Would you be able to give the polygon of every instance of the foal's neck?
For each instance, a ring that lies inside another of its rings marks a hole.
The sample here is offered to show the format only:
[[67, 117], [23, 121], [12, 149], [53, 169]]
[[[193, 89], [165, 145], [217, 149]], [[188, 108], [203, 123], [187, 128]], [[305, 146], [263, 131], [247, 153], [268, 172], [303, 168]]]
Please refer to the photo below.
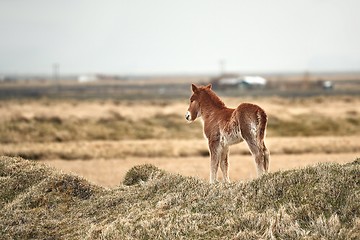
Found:
[[207, 90], [202, 96], [201, 105], [201, 109], [203, 117], [206, 117], [209, 113], [224, 109], [226, 107], [224, 103], [213, 91], [209, 90]]

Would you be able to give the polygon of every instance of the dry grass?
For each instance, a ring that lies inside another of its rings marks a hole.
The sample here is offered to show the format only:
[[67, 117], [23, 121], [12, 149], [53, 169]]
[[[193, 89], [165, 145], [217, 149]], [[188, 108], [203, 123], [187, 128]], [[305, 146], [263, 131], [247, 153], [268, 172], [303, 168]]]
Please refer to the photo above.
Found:
[[[59, 117], [62, 119], [76, 118], [83, 119], [98, 119], [110, 117], [114, 114], [119, 114], [124, 117], [133, 120], [148, 118], [157, 115], [162, 115], [175, 114], [183, 117], [188, 106], [188, 99], [178, 100], [151, 100], [147, 101], [105, 100], [90, 100], [86, 101], [76, 100], [61, 100], [41, 99], [39, 100], [4, 100], [0, 101], [0, 107], [1, 121], [7, 121], [19, 117], [23, 117], [26, 119], [31, 119], [37, 116], [41, 116], [49, 118], [54, 117]], [[222, 99], [228, 107], [235, 107], [242, 102], [250, 102], [261, 105], [269, 114], [284, 120], [293, 119], [300, 115], [320, 115], [332, 118], [345, 118], [349, 116], [358, 116], [360, 113], [358, 107], [360, 103], [360, 97], [350, 96], [339, 97], [341, 96], [332, 97], [318, 96], [320, 97], [288, 99], [290, 98], [231, 98], [227, 97]]]
[[[55, 159], [54, 165], [67, 171], [73, 171], [106, 186], [112, 186], [118, 183], [118, 175], [125, 174], [126, 170], [139, 163], [152, 163], [167, 170], [190, 176], [196, 176], [207, 179], [208, 175], [208, 151], [206, 142], [203, 138], [201, 123], [186, 124], [183, 114], [187, 107], [187, 100], [155, 101], [138, 101], [96, 100], [90, 101], [41, 99], [28, 101], [22, 100], [8, 100], [0, 102], [0, 140], [1, 144], [0, 155], [19, 156], [29, 159], [50, 162]], [[360, 97], [317, 97], [304, 99], [258, 98], [247, 99], [239, 98], [223, 98], [230, 107], [236, 107], [239, 102], [253, 102], [262, 106], [269, 113], [269, 123], [267, 143], [272, 155], [271, 165], [276, 167], [276, 159], [297, 158], [299, 163], [310, 157], [309, 164], [319, 161], [320, 154], [332, 154], [332, 156], [324, 155], [326, 159], [334, 160], [340, 154], [347, 154], [351, 156], [350, 160], [360, 152], [360, 113], [357, 106], [360, 102]], [[250, 179], [254, 177], [253, 164], [246, 144], [242, 143], [231, 148], [232, 175], [234, 179]], [[280, 161], [284, 170], [304, 165], [292, 165], [285, 161]], [[244, 158], [248, 159], [249, 164], [242, 162]], [[200, 164], [196, 161], [192, 161], [188, 159], [199, 159]]]
[[[177, 139], [202, 138], [202, 129], [199, 122], [189, 125], [185, 123], [184, 114], [187, 108], [187, 100], [182, 101], [177, 100], [167, 101], [92, 101], [58, 100], [21, 101], [9, 100], [0, 102], [0, 139], [1, 143], [48, 142], [62, 142], [77, 141], [147, 139]], [[263, 107], [269, 115], [268, 136], [343, 136], [356, 135], [360, 133], [360, 113], [358, 109], [360, 102], [360, 97], [318, 97], [307, 99], [284, 99], [276, 98], [254, 99], [242, 99], [228, 98], [223, 100], [231, 107], [235, 107], [241, 102], [248, 101], [256, 103]]]
[[[41, 162], [67, 173], [72, 173], [84, 177], [95, 184], [107, 187], [114, 187], [118, 185], [124, 177], [127, 171], [136, 165], [151, 164], [159, 168], [175, 174], [180, 174], [184, 176], [194, 177], [209, 181], [210, 164], [209, 157], [179, 157], [173, 158], [163, 157], [145, 158], [130, 157], [123, 159], [116, 159], [80, 160], [46, 160]], [[360, 153], [319, 154], [303, 154], [299, 155], [293, 154], [290, 155], [286, 154], [272, 155], [270, 163], [270, 172], [275, 172], [281, 170], [288, 170], [301, 168], [319, 163], [329, 162], [342, 164], [347, 163], [360, 156]], [[256, 179], [256, 170], [253, 158], [249, 155], [232, 155], [230, 158], [230, 177], [232, 181], [240, 181]], [[218, 175], [220, 181], [222, 177], [220, 169]]]
[[[359, 203], [359, 162], [345, 165], [327, 164], [296, 170], [276, 172], [282, 170], [303, 167], [316, 162], [349, 162], [358, 157], [360, 150], [360, 126], [359, 97], [318, 97], [306, 99], [285, 99], [275, 98], [243, 99], [227, 98], [223, 101], [233, 108], [240, 102], [249, 101], [259, 104], [268, 112], [269, 122], [267, 143], [272, 155], [270, 166], [272, 173], [258, 180], [228, 184], [207, 185], [209, 158], [200, 123], [186, 125], [183, 114], [187, 107], [187, 101], [121, 101], [29, 100], [12, 100], [0, 101], [0, 155], [21, 156], [28, 159], [41, 160], [67, 172], [75, 172], [102, 186], [116, 188], [110, 189], [91, 184], [83, 178], [58, 172], [43, 165], [16, 158], [0, 157], [0, 234], [3, 239], [215, 239], [358, 239], [360, 230]], [[255, 168], [245, 143], [230, 148], [231, 180], [246, 180], [255, 178]], [[129, 170], [136, 164], [153, 164], [168, 172], [146, 165]], [[123, 177], [131, 184], [141, 180], [138, 184], [127, 186], [120, 183]], [[189, 177], [171, 174], [169, 172], [182, 174]]]
[[[32, 143], [27, 142], [20, 144], [16, 143], [2, 144], [0, 151], [0, 155], [19, 156], [33, 160], [47, 160], [54, 159], [73, 160], [78, 159], [87, 160], [110, 159], [119, 158], [123, 159], [136, 157], [145, 158], [157, 158], [161, 157], [166, 158], [186, 157], [209, 156], [206, 139], [192, 139], [186, 140], [182, 139], [174, 140], [150, 139], [148, 140], [93, 141], [58, 142]], [[320, 137], [269, 137], [266, 141], [272, 155], [285, 154], [307, 154], [311, 153], [315, 154], [356, 153], [360, 153], [360, 136], [330, 137], [322, 136]], [[236, 155], [249, 155], [247, 144], [243, 142], [230, 148], [231, 152], [231, 156]]]
[[128, 171], [125, 177], [124, 183], [113, 189], [107, 189], [94, 185], [79, 177], [60, 173], [42, 165], [16, 158], [1, 157], [0, 162], [0, 234], [3, 239], [360, 239], [360, 160], [343, 165], [335, 164], [322, 164], [302, 169], [272, 173], [253, 181], [211, 185], [199, 179], [170, 174], [151, 165], [138, 166]]

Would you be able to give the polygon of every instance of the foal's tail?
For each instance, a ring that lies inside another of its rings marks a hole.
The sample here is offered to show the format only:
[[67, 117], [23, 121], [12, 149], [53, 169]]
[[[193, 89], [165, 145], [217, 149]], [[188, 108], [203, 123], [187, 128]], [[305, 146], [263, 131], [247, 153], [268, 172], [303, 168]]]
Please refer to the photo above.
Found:
[[263, 148], [264, 154], [263, 152], [264, 160], [263, 164], [265, 172], [268, 172], [269, 166], [270, 156], [270, 152], [266, 147], [264, 143], [263, 144]]
[[258, 127], [259, 125], [258, 132], [258, 139], [260, 146], [261, 149], [262, 147], [263, 157], [263, 167], [266, 173], [267, 171], [268, 173], [270, 153], [268, 149], [266, 148], [264, 140], [266, 132], [267, 123], [268, 119], [266, 113], [261, 109], [257, 111], [258, 119]]
[[265, 135], [267, 124], [268, 118], [264, 110], [260, 109], [257, 111], [258, 123], [258, 127], [259, 125], [258, 132], [258, 140], [261, 142], [263, 142], [265, 137]]

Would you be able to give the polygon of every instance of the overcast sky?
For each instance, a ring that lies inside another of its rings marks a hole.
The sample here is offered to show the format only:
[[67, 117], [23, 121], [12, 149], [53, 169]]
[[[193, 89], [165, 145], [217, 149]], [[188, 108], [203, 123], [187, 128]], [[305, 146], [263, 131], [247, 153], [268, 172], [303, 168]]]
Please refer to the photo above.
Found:
[[356, 0], [179, 0], [97, 0], [0, 0], [0, 74], [17, 73], [50, 74], [53, 63], [59, 63], [61, 73], [165, 74], [184, 73], [192, 74], [213, 73], [219, 72], [219, 62], [223, 60], [227, 71], [243, 72], [248, 71], [274, 72], [285, 71], [360, 71], [360, 1]]

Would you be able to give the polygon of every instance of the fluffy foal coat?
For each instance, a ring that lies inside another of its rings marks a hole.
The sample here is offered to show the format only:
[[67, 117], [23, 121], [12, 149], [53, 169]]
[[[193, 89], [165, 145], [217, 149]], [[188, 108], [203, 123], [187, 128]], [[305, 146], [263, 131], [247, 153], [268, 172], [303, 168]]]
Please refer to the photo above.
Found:
[[254, 157], [257, 168], [258, 177], [268, 171], [269, 163], [269, 152], [265, 145], [264, 141], [267, 122], [267, 115], [263, 109], [256, 105], [248, 103], [242, 103], [235, 109], [227, 108], [223, 102], [211, 89], [211, 84], [204, 86], [197, 86], [192, 83], [192, 89], [193, 93], [190, 99], [190, 104], [185, 117], [190, 122], [194, 121], [196, 118], [201, 117], [203, 121], [203, 130], [208, 142], [211, 159], [210, 183], [214, 183], [217, 178], [217, 173], [219, 165], [223, 174], [223, 178], [225, 182], [230, 182], [229, 175], [229, 146], [235, 144], [239, 143], [245, 140], [249, 147], [250, 151]]

